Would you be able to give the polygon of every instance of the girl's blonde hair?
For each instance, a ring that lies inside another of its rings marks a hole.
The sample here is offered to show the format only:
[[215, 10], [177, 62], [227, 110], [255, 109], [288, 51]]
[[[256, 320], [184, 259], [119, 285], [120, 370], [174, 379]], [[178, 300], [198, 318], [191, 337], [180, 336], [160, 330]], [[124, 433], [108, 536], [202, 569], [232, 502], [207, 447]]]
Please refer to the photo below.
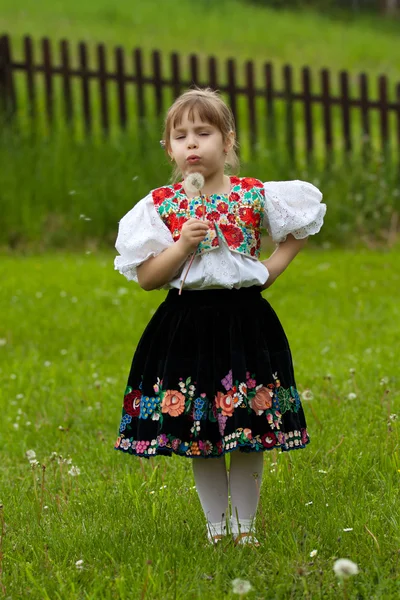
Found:
[[[194, 119], [194, 112], [197, 111], [200, 119], [218, 128], [223, 136], [224, 143], [228, 138], [231, 131], [234, 135], [234, 143], [226, 156], [225, 165], [227, 171], [233, 174], [237, 174], [240, 165], [236, 150], [237, 144], [234, 117], [232, 111], [222, 99], [218, 93], [210, 88], [195, 88], [187, 91], [177, 98], [167, 112], [165, 120], [163, 138], [163, 145], [167, 153], [170, 149], [170, 138], [171, 130], [180, 124], [184, 113], [188, 109], [188, 118]], [[176, 181], [183, 176], [176, 165], [172, 177], [173, 181]]]

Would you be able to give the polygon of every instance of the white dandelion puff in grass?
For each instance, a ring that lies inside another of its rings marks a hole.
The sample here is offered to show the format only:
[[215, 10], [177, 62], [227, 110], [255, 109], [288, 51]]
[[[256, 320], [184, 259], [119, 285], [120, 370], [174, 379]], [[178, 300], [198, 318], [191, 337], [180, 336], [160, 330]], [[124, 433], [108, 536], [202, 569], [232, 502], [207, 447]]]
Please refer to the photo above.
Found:
[[36, 458], [36, 452], [33, 450], [27, 450], [25, 454], [28, 460], [30, 461]]
[[82, 569], [83, 567], [83, 561], [82, 559], [77, 561], [76, 561], [75, 565], [77, 569]]
[[310, 557], [312, 558], [316, 556], [318, 552], [319, 551], [315, 549], [310, 552]]
[[351, 576], [358, 575], [359, 571], [357, 564], [352, 561], [348, 559], [337, 559], [334, 564], [333, 569], [337, 577], [342, 578], [347, 578]]
[[243, 595], [248, 593], [251, 591], [252, 587], [251, 583], [249, 581], [238, 578], [237, 578], [232, 581], [232, 590], [234, 594]]
[[352, 392], [353, 393], [349, 393], [348, 395], [348, 399], [350, 400], [353, 400], [357, 398], [357, 394]]
[[7, 340], [3, 338], [1, 338], [0, 341], [0, 346], [5, 346], [7, 342]]
[[344, 532], [348, 532], [353, 531], [353, 528], [344, 528], [343, 530]]
[[301, 396], [303, 400], [311, 400], [315, 397], [314, 396], [311, 390], [307, 389], [306, 389], [302, 392]]
[[69, 475], [74, 476], [80, 475], [81, 472], [79, 468], [75, 466], [72, 466], [70, 470], [68, 472]]
[[185, 178], [184, 182], [184, 186], [186, 190], [190, 193], [195, 193], [203, 188], [205, 183], [204, 178], [202, 174], [195, 172], [197, 173], [191, 173]]

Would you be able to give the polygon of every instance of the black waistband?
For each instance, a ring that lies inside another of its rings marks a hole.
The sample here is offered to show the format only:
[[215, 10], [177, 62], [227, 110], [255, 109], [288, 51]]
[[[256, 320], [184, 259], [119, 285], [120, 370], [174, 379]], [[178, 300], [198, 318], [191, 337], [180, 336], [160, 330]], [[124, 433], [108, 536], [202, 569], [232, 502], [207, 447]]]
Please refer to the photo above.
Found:
[[203, 305], [245, 305], [262, 298], [261, 291], [261, 286], [250, 286], [252, 287], [235, 288], [229, 289], [225, 288], [194, 290], [183, 289], [181, 295], [179, 295], [179, 290], [175, 288], [169, 290], [165, 300], [168, 304], [205, 306]]

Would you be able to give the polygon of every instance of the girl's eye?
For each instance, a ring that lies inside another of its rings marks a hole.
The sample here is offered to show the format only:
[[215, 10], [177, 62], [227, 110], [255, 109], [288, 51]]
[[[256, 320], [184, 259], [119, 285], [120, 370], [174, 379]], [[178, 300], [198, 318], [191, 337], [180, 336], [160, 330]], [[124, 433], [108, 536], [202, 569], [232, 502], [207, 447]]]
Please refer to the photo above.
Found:
[[206, 136], [210, 135], [209, 134], [208, 132], [203, 132], [199, 135]]
[[181, 136], [178, 136], [174, 139], [183, 139], [184, 137], [182, 134]]

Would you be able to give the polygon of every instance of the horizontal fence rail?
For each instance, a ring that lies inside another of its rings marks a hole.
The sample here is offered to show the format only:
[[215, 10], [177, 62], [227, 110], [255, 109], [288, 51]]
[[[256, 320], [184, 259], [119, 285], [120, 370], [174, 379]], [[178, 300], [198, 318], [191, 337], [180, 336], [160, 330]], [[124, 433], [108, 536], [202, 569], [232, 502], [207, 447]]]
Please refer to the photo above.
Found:
[[57, 45], [57, 61], [52, 41], [45, 37], [36, 46], [30, 36], [24, 37], [22, 59], [14, 60], [9, 37], [5, 35], [0, 38], [0, 111], [5, 121], [14, 121], [24, 109], [33, 121], [44, 115], [49, 130], [60, 120], [70, 126], [77, 122], [82, 124], [84, 135], [90, 135], [96, 127], [107, 136], [113, 127], [125, 130], [133, 124], [138, 127], [153, 119], [161, 119], [172, 100], [186, 89], [195, 85], [219, 90], [233, 111], [242, 148], [251, 155], [262, 149], [276, 149], [280, 143], [293, 161], [299, 152], [310, 159], [317, 150], [329, 159], [335, 149], [346, 155], [357, 149], [365, 153], [372, 144], [388, 157], [400, 156], [400, 83], [390, 83], [385, 75], [379, 76], [372, 90], [371, 78], [365, 73], [354, 76], [343, 70], [335, 78], [327, 68], [315, 73], [308, 65], [299, 70], [285, 64], [280, 70], [268, 62], [260, 65], [248, 60], [240, 71], [234, 58], [223, 61], [211, 56], [204, 60], [192, 54], [184, 61], [176, 52], [166, 56], [154, 50], [148, 58], [139, 48], [129, 52], [120, 47], [110, 50], [100, 43], [93, 49], [83, 42], [74, 45], [63, 39]]

